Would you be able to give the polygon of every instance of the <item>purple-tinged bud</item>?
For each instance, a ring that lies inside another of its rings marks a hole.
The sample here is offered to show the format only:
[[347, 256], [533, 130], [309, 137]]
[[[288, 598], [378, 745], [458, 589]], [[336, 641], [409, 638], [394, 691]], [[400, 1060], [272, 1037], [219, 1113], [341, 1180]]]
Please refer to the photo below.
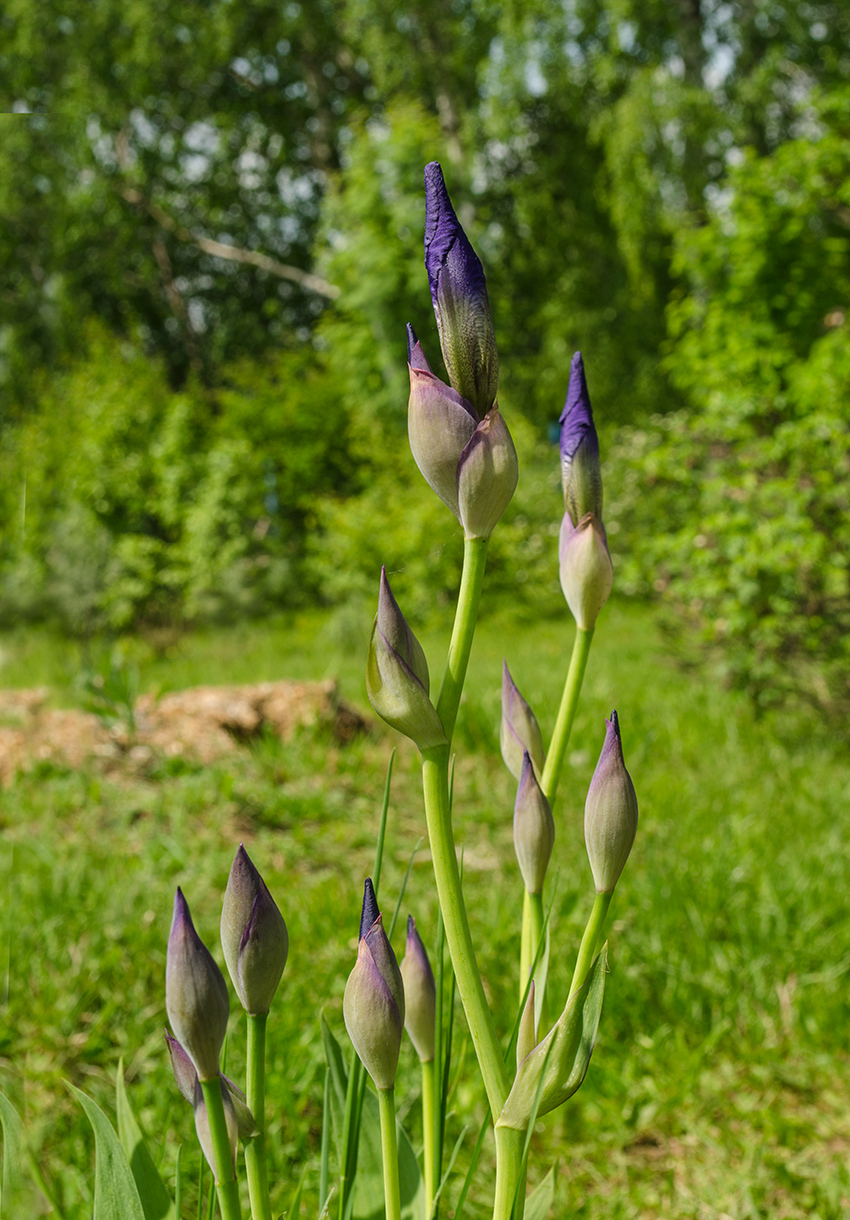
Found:
[[612, 711], [610, 720], [606, 720], [606, 732], [605, 741], [588, 792], [585, 808], [585, 840], [597, 893], [612, 893], [628, 858], [634, 841], [638, 820], [638, 806], [635, 790], [630, 776], [625, 767], [617, 711]]
[[569, 513], [565, 513], [561, 526], [559, 547], [560, 569], [560, 581], [566, 600], [579, 628], [593, 630], [599, 613], [610, 595], [613, 582], [613, 569], [604, 528], [598, 518], [588, 512], [574, 528]]
[[[193, 1063], [179, 1042], [165, 1030], [165, 1035], [173, 1073], [179, 1090], [185, 1100], [194, 1106], [199, 1083]], [[248, 1106], [245, 1095], [232, 1080], [221, 1074], [222, 1093], [227, 1106], [228, 1101], [236, 1117], [239, 1138], [246, 1140], [251, 1139], [259, 1133], [256, 1122]]]
[[377, 616], [372, 631], [367, 661], [366, 684], [368, 697], [375, 712], [388, 724], [412, 739], [421, 750], [446, 743], [446, 737], [437, 713], [429, 698], [430, 683], [426, 658], [420, 644], [409, 628], [392, 594], [386, 575], [386, 569], [382, 568]]
[[[193, 1105], [196, 1132], [200, 1146], [217, 1182], [219, 1180], [216, 1168], [213, 1142], [211, 1134], [207, 1109], [200, 1083], [195, 1086]], [[237, 1117], [232, 1100], [226, 1088], [222, 1082], [222, 1098], [227, 1132], [232, 1158], [232, 1168], [235, 1170], [239, 1134]]]
[[480, 423], [479, 417], [469, 402], [433, 374], [428, 367], [421, 345], [417, 343], [411, 351], [409, 367], [410, 391], [408, 414], [408, 429], [411, 451], [418, 468], [431, 488], [459, 519], [458, 488], [458, 466], [460, 457]]
[[231, 867], [223, 903], [221, 921], [221, 941], [227, 967], [243, 1008], [251, 1015], [267, 1014], [287, 961], [289, 943], [286, 925], [261, 876], [241, 843]]
[[166, 970], [166, 1007], [172, 1029], [193, 1063], [201, 1081], [213, 1079], [219, 1074], [219, 1058], [227, 1027], [229, 1003], [226, 985], [220, 970], [195, 930], [185, 898], [179, 888], [176, 892], [172, 925], [168, 944]]
[[545, 758], [541, 729], [532, 710], [513, 681], [505, 661], [503, 665], [502, 694], [502, 713], [500, 731], [501, 753], [506, 766], [517, 781], [521, 779], [524, 753], [529, 752], [536, 774], [542, 774]]
[[408, 920], [405, 956], [400, 967], [403, 981], [405, 1004], [405, 1027], [421, 1062], [425, 1063], [433, 1060], [435, 1052], [436, 986], [426, 950], [417, 931], [414, 918], [409, 915]]
[[425, 168], [426, 211], [425, 232], [425, 261], [444, 360], [452, 386], [482, 415], [488, 413], [495, 402], [498, 383], [498, 358], [494, 331], [483, 268], [459, 222], [446, 189], [440, 164], [432, 161]]
[[408, 360], [409, 365], [414, 369], [431, 373], [432, 371], [412, 325], [408, 322], [407, 327], [407, 338]]
[[527, 892], [533, 894], [541, 894], [554, 843], [555, 833], [554, 821], [549, 803], [536, 779], [530, 755], [524, 752], [523, 767], [515, 805], [513, 826], [515, 851]]
[[[388, 1090], [394, 1087], [405, 1016], [404, 986], [396, 959], [382, 926], [382, 919], [380, 914], [360, 938], [357, 961], [346, 985], [343, 1001], [343, 1013], [346, 1027], [357, 1054], [378, 1089]], [[364, 899], [364, 920], [368, 902], [374, 902], [374, 894], [368, 882]]]
[[524, 1009], [521, 1018], [517, 1036], [516, 1052], [517, 1068], [533, 1050], [536, 1044], [535, 999], [535, 983], [533, 979], [530, 984], [529, 991]]
[[458, 463], [458, 513], [467, 539], [489, 538], [512, 498], [518, 481], [518, 459], [511, 435], [496, 404], [478, 425], [461, 454]]
[[560, 443], [562, 482], [566, 509], [575, 527], [587, 513], [592, 513], [601, 523], [603, 498], [598, 439], [594, 424], [581, 353], [577, 352], [573, 357], [565, 406], [560, 417], [561, 430]]

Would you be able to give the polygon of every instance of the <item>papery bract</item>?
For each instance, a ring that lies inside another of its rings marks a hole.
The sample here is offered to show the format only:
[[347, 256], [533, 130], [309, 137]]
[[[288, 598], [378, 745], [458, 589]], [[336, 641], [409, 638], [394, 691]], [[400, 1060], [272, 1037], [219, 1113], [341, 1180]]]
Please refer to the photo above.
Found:
[[427, 953], [419, 935], [413, 917], [409, 915], [408, 920], [405, 956], [400, 967], [403, 981], [405, 1005], [405, 1027], [421, 1062], [429, 1062], [434, 1059], [435, 1047], [436, 999], [436, 986]]
[[565, 513], [561, 526], [559, 550], [560, 568], [560, 581], [566, 600], [578, 626], [584, 630], [593, 630], [599, 613], [610, 595], [613, 582], [613, 569], [604, 528], [598, 518], [588, 512], [574, 528], [569, 513]]
[[515, 852], [528, 894], [541, 894], [555, 839], [555, 827], [550, 805], [535, 776], [530, 755], [525, 751], [522, 771], [515, 804], [513, 830]]
[[498, 358], [493, 325], [483, 269], [457, 217], [446, 189], [440, 164], [432, 161], [425, 168], [426, 213], [425, 230], [425, 260], [443, 356], [452, 386], [483, 416], [495, 404], [498, 382]]
[[393, 596], [383, 567], [381, 575], [378, 610], [371, 634], [367, 663], [366, 682], [367, 694], [374, 710], [388, 724], [412, 739], [422, 750], [446, 742], [445, 734], [435, 708], [429, 698], [430, 683], [426, 658], [420, 644], [410, 629]]
[[600, 893], [612, 893], [615, 887], [632, 848], [638, 823], [638, 807], [635, 789], [624, 762], [618, 716], [614, 710], [606, 723], [605, 741], [588, 791], [585, 808], [585, 840], [596, 889]]
[[522, 772], [524, 752], [528, 751], [537, 774], [542, 774], [545, 758], [541, 729], [531, 708], [512, 679], [506, 662], [504, 662], [502, 684], [502, 713], [500, 727], [500, 743], [503, 760], [514, 778], [519, 782]]

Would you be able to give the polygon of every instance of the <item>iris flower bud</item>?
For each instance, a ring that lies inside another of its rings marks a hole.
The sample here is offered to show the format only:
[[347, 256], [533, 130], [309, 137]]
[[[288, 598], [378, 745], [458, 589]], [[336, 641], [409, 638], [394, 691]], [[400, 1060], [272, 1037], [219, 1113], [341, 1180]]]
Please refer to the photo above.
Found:
[[611, 719], [606, 721], [606, 738], [589, 788], [585, 808], [585, 841], [597, 893], [612, 893], [628, 858], [634, 841], [638, 819], [637, 799], [631, 778], [625, 767], [617, 712], [612, 710]]
[[[166, 1029], [165, 1035], [173, 1072], [179, 1091], [186, 1100], [195, 1107], [198, 1078], [193, 1063], [177, 1039], [172, 1037]], [[248, 1106], [245, 1095], [232, 1080], [220, 1073], [222, 1092], [226, 1108], [228, 1103], [236, 1118], [239, 1138], [247, 1141], [260, 1133], [255, 1120]]]
[[598, 518], [592, 513], [586, 514], [574, 527], [568, 511], [562, 521], [559, 547], [560, 581], [566, 600], [579, 628], [592, 631], [599, 613], [610, 595], [613, 582], [613, 569], [604, 528]]
[[554, 844], [555, 832], [554, 821], [549, 803], [536, 779], [530, 755], [525, 751], [523, 759], [523, 767], [515, 805], [513, 828], [515, 852], [528, 894], [538, 894], [542, 892], [546, 872]]
[[446, 189], [440, 164], [432, 161], [425, 168], [426, 211], [425, 232], [425, 261], [444, 360], [452, 386], [482, 415], [490, 411], [495, 402], [498, 382], [498, 358], [494, 331], [483, 268], [459, 222]]
[[343, 1014], [347, 1030], [358, 1056], [378, 1089], [390, 1091], [394, 1086], [405, 1016], [405, 1006], [403, 982], [393, 951], [384, 931], [380, 913], [367, 928], [367, 919], [377, 910], [371, 880], [366, 880], [357, 962], [346, 984], [343, 1001]]
[[410, 390], [408, 426], [411, 451], [419, 469], [432, 489], [462, 523], [466, 538], [488, 538], [513, 496], [518, 478], [518, 462], [511, 435], [496, 404], [481, 419], [471, 403], [433, 374], [412, 328], [408, 324]]
[[560, 442], [562, 481], [565, 505], [574, 526], [588, 513], [592, 513], [601, 523], [603, 498], [598, 439], [594, 424], [581, 353], [577, 351], [572, 359], [566, 402], [560, 418], [561, 429]]
[[542, 774], [545, 757], [541, 730], [532, 710], [513, 681], [507, 666], [504, 661], [502, 685], [502, 715], [500, 729], [500, 743], [503, 760], [511, 773], [518, 782], [521, 778], [524, 752], [530, 755], [536, 774]]
[[221, 941], [227, 967], [243, 1008], [251, 1015], [267, 1014], [285, 966], [288, 954], [288, 934], [284, 920], [259, 873], [241, 843], [231, 867], [223, 903], [221, 921]]
[[201, 1081], [213, 1079], [219, 1074], [219, 1058], [227, 1027], [229, 1003], [226, 985], [220, 970], [195, 930], [185, 898], [179, 888], [176, 892], [172, 925], [168, 944], [166, 970], [166, 1007], [172, 1029], [191, 1059]]
[[445, 734], [435, 708], [429, 698], [430, 683], [427, 662], [421, 646], [406, 622], [391, 591], [385, 571], [382, 567], [377, 615], [372, 631], [367, 662], [366, 683], [369, 700], [376, 713], [387, 723], [410, 738], [423, 750], [446, 742]]
[[435, 1048], [436, 995], [435, 982], [426, 950], [417, 931], [414, 918], [408, 915], [407, 934], [405, 955], [400, 968], [403, 981], [405, 1004], [405, 1027], [421, 1062], [425, 1063], [434, 1060]]

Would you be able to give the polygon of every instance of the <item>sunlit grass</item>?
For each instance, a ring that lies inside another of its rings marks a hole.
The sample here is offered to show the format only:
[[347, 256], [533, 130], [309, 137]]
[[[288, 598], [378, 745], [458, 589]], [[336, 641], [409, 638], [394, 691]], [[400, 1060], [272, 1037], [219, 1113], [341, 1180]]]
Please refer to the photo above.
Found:
[[[558, 1217], [837, 1217], [849, 1207], [850, 1093], [846, 1052], [850, 935], [846, 833], [850, 769], [844, 748], [803, 728], [796, 736], [753, 720], [745, 702], [700, 673], [676, 668], [647, 609], [614, 604], [599, 624], [556, 816], [551, 996], [563, 997], [591, 894], [580, 829], [584, 796], [603, 736], [603, 717], [616, 705], [641, 808], [638, 838], [612, 908], [611, 961], [600, 1038], [585, 1086], [570, 1104], [540, 1123], [535, 1165], [561, 1164]], [[322, 1069], [317, 1024], [322, 1007], [342, 1039], [341, 994], [355, 955], [362, 879], [369, 870], [391, 734], [377, 731], [344, 747], [307, 732], [286, 745], [266, 739], [209, 768], [175, 760], [110, 775], [93, 765], [81, 773], [42, 763], [2, 794], [0, 880], [7, 898], [0, 910], [0, 1084], [22, 1109], [55, 1200], [66, 1218], [89, 1214], [93, 1149], [83, 1120], [61, 1084], [69, 1078], [111, 1109], [111, 1077], [123, 1054], [134, 1100], [156, 1147], [169, 1123], [162, 1170], [171, 1175], [178, 1141], [195, 1173], [191, 1115], [173, 1087], [162, 1042], [164, 957], [174, 886], [183, 885], [200, 932], [216, 950], [220, 898], [233, 852], [244, 838], [290, 925], [291, 957], [272, 1019], [271, 1139], [278, 1212], [287, 1207], [304, 1159], [310, 1160], [305, 1215], [315, 1214]], [[552, 724], [572, 635], [568, 620], [526, 624], [484, 611], [457, 733], [456, 824], [464, 854], [467, 900], [488, 992], [501, 1032], [512, 1023], [521, 894], [511, 841], [512, 782], [497, 755], [501, 657], [548, 730]], [[362, 670], [369, 621], [315, 615], [187, 635], [160, 655], [142, 640], [126, 646], [143, 688], [167, 689], [195, 683], [338, 676], [342, 695], [365, 709]], [[382, 897], [391, 908], [423, 823], [416, 752], [402, 742], [396, 769]], [[58, 639], [21, 634], [1, 640], [6, 684], [54, 683], [70, 701], [81, 656]], [[422, 846], [404, 900], [428, 940], [436, 921], [427, 850]], [[455, 1097], [454, 1132], [481, 1112], [481, 1094], [468, 1058]], [[411, 1102], [419, 1072], [406, 1047], [398, 1096]], [[436, 683], [445, 633], [421, 632]], [[228, 1061], [237, 1079], [243, 1062], [235, 1015]], [[486, 1215], [481, 1191], [472, 1215]]]

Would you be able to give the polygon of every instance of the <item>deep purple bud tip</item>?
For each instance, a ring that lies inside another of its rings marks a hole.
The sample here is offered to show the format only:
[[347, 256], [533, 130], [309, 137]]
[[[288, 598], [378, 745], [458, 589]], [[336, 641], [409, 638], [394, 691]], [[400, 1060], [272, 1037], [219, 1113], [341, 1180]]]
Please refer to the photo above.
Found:
[[379, 917], [380, 913], [371, 877], [365, 880], [363, 903], [360, 926], [360, 939], [362, 940]]
[[619, 741], [620, 737], [621, 738], [619, 726], [618, 715], [616, 710], [612, 710], [609, 722]]

